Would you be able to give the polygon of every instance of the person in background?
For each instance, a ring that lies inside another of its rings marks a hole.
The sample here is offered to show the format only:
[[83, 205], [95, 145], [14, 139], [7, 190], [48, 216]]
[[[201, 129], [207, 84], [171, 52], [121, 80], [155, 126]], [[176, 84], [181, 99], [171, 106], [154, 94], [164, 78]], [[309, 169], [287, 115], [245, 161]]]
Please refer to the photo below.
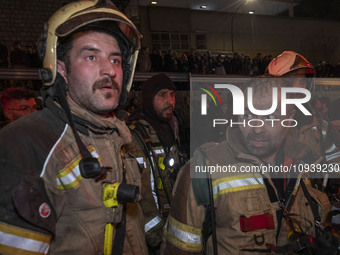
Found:
[[[300, 254], [320, 254], [318, 249], [315, 253], [310, 252], [315, 248], [313, 238], [321, 238], [323, 225], [330, 207], [327, 195], [312, 187], [306, 175], [296, 175], [282, 171], [271, 172], [259, 171], [264, 166], [270, 167], [297, 166], [302, 162], [306, 164], [318, 164], [322, 159], [321, 155], [316, 154], [306, 145], [288, 137], [288, 128], [281, 125], [279, 120], [272, 125], [264, 119], [280, 120], [293, 118], [296, 110], [292, 105], [287, 105], [285, 115], [281, 114], [281, 99], [279, 96], [276, 111], [267, 116], [260, 116], [253, 113], [246, 106], [243, 115], [237, 115], [237, 123], [247, 123], [251, 120], [251, 125], [229, 125], [226, 134], [226, 140], [220, 143], [208, 143], [203, 145], [196, 150], [192, 159], [180, 171], [173, 190], [174, 195], [169, 217], [165, 226], [163, 244], [161, 249], [164, 255], [181, 254], [271, 254], [275, 253]], [[252, 87], [253, 107], [257, 110], [267, 110], [272, 106], [273, 88], [277, 88], [279, 95], [282, 88], [292, 86], [281, 79], [269, 77], [252, 80], [245, 86], [243, 92], [247, 99], [247, 89]], [[226, 171], [218, 171], [216, 166], [227, 167]], [[215, 171], [203, 170], [215, 167]], [[195, 169], [203, 169], [201, 172]]]
[[153, 47], [152, 52], [149, 56], [151, 61], [151, 71], [154, 72], [159, 72], [163, 70], [163, 60], [159, 50], [160, 49], [154, 48]]
[[14, 121], [27, 114], [34, 112], [38, 110], [38, 105], [36, 101], [37, 92], [33, 91], [20, 87], [16, 87], [14, 88], [10, 87], [3, 91], [0, 96], [0, 100], [4, 116], [8, 119], [2, 125], [3, 127], [6, 122], [9, 123]]
[[143, 47], [138, 57], [137, 64], [138, 71], [143, 72], [149, 72], [151, 69], [151, 63], [152, 65], [149, 55], [148, 48], [144, 47]]
[[142, 199], [140, 203], [142, 207], [145, 219], [145, 232], [150, 254], [158, 254], [162, 238], [162, 230], [170, 209], [172, 197], [172, 189], [178, 171], [182, 164], [181, 156], [178, 144], [178, 138], [171, 125], [174, 116], [176, 87], [170, 78], [164, 72], [150, 77], [142, 86], [142, 103], [143, 109], [134, 113], [130, 118], [129, 127], [134, 138], [133, 142], [128, 146], [127, 151], [137, 157], [142, 171]]
[[222, 55], [218, 55], [216, 58], [215, 67], [215, 74], [220, 75], [226, 75], [226, 74], [223, 63], [223, 59]]
[[[329, 122], [322, 120], [319, 110], [315, 111], [311, 105], [307, 103], [306, 107], [312, 112], [312, 116], [306, 116], [301, 113], [301, 111], [298, 111], [295, 118], [298, 122], [297, 128], [291, 130], [290, 135], [307, 144], [317, 152], [323, 155], [328, 163], [340, 163], [340, 149], [335, 142], [336, 138]], [[312, 64], [309, 63], [306, 58], [300, 54], [293, 51], [284, 51], [270, 62], [267, 67], [265, 73], [277, 77], [281, 77], [291, 79], [295, 81], [293, 85], [295, 87], [301, 87], [310, 90], [313, 85], [313, 78], [315, 75], [315, 70]]]
[[[288, 135], [293, 139], [297, 139], [314, 149], [314, 151], [320, 153], [324, 158], [324, 162], [331, 168], [340, 164], [340, 145], [339, 140], [340, 136], [336, 126], [337, 122], [329, 118], [329, 99], [322, 97], [316, 99], [314, 107], [309, 103], [305, 104], [312, 114], [312, 116], [305, 116], [299, 110], [294, 118], [298, 121], [298, 127], [291, 130]], [[293, 86], [311, 90], [313, 86], [313, 78], [316, 74], [315, 68], [304, 56], [294, 51], [284, 51], [271, 61], [267, 67], [265, 73], [273, 75], [277, 77], [283, 77], [294, 81]], [[339, 173], [323, 173], [319, 176], [313, 179], [314, 185], [327, 193], [333, 206], [332, 211], [336, 210], [339, 205], [334, 198], [338, 196], [339, 192], [337, 187], [340, 187], [340, 177]], [[339, 222], [339, 214], [336, 221]], [[329, 225], [333, 224], [330, 221]]]
[[45, 80], [41, 93], [44, 101], [44, 109], [16, 120], [0, 130], [0, 215], [0, 254], [80, 254], [136, 254], [147, 255], [147, 250], [143, 225], [143, 214], [138, 203], [141, 178], [136, 159], [124, 152], [124, 144], [131, 142], [131, 135], [127, 126], [113, 114], [114, 110], [125, 102], [130, 88], [139, 49], [141, 36], [132, 22], [110, 1], [74, 1], [62, 7], [51, 16], [41, 39], [39, 51], [43, 59], [43, 67], [49, 70], [51, 76], [49, 80]]

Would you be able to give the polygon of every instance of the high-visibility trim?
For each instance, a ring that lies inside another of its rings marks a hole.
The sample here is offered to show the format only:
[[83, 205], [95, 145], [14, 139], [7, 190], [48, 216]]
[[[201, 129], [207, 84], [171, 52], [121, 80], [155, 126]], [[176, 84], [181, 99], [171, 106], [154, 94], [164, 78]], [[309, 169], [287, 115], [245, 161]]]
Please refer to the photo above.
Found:
[[150, 179], [152, 191], [153, 199], [154, 197], [155, 204], [157, 208], [158, 210], [159, 208], [158, 199], [157, 194], [155, 188], [155, 182], [154, 177], [152, 172], [150, 175]]
[[154, 150], [154, 151], [156, 155], [163, 154], [164, 154], [164, 150], [162, 149], [158, 149]]
[[254, 189], [264, 188], [265, 186], [261, 175], [259, 174], [247, 174], [243, 175], [240, 175], [228, 178], [223, 178], [213, 181], [212, 185], [213, 187], [213, 191], [214, 199], [218, 196], [225, 193], [234, 192], [245, 190]]
[[200, 252], [202, 249], [202, 242], [201, 229], [189, 226], [182, 223], [173, 218], [174, 217], [169, 216], [164, 229], [164, 234], [166, 238], [170, 243], [179, 248], [182, 249], [193, 252]]
[[[152, 147], [152, 148], [156, 155], [160, 154], [164, 154], [165, 152], [163, 147], [162, 146], [158, 146], [156, 147]], [[170, 149], [170, 151], [173, 151], [174, 150], [174, 146], [173, 145]]]
[[139, 164], [144, 166], [145, 169], [147, 167], [146, 162], [145, 160], [144, 162], [144, 157], [140, 157], [136, 158], [136, 159], [138, 163]]
[[326, 161], [332, 160], [332, 159], [340, 157], [340, 151], [338, 151], [330, 155], [326, 155]]
[[[84, 178], [81, 175], [79, 167], [79, 163], [82, 158], [83, 157], [79, 156], [62, 170], [57, 175], [57, 188], [60, 189], [69, 189], [73, 188], [78, 185], [79, 185], [79, 181]], [[100, 158], [99, 156], [93, 147], [88, 150], [91, 152], [92, 157], [98, 158], [99, 163], [100, 162]]]
[[336, 150], [336, 145], [333, 143], [326, 151], [325, 149], [325, 153], [330, 153]]
[[161, 146], [157, 147], [152, 147], [152, 149], [156, 155], [160, 154], [164, 154], [164, 148]]
[[33, 231], [14, 226], [1, 222], [0, 223], [0, 253], [3, 254], [48, 254], [49, 246], [50, 248], [51, 237], [47, 235]]
[[160, 216], [156, 216], [145, 224], [145, 232], [147, 232], [151, 229], [153, 228], [162, 221], [161, 217]]
[[[324, 138], [327, 134], [327, 130], [324, 130], [324, 128], [322, 128], [321, 132]], [[314, 126], [313, 128], [314, 130], [318, 130], [317, 126]]]
[[79, 180], [83, 178], [82, 177], [80, 173], [79, 164], [81, 157], [78, 157], [73, 163], [64, 170], [60, 172], [57, 176], [57, 188], [60, 189], [69, 189], [73, 188], [79, 184]]

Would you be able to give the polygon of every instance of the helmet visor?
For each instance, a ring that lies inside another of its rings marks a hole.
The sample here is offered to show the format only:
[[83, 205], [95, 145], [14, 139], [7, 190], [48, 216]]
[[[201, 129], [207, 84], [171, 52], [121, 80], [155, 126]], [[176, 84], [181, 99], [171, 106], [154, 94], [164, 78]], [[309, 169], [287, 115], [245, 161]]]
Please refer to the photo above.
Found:
[[304, 73], [308, 74], [314, 74], [315, 72], [314, 68], [313, 67], [306, 59], [299, 55], [296, 55], [296, 56], [295, 60], [293, 64], [290, 68], [290, 71], [292, 71], [300, 69], [304, 69]]

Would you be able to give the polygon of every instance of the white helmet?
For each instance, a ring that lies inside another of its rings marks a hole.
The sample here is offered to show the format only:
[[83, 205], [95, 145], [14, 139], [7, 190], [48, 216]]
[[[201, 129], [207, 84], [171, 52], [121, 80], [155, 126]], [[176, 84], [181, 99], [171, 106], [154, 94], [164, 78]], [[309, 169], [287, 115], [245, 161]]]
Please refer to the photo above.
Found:
[[123, 88], [126, 93], [130, 90], [138, 54], [141, 44], [140, 40], [142, 36], [138, 31], [133, 23], [109, 0], [88, 0], [69, 3], [58, 10], [49, 20], [45, 27], [44, 33], [40, 41], [39, 50], [40, 56], [43, 60], [43, 67], [51, 72], [51, 79], [44, 82], [44, 86], [51, 86], [55, 81], [57, 72], [56, 69], [58, 40], [69, 35], [73, 32], [85, 26], [101, 27], [115, 34], [120, 40], [124, 41], [126, 48], [122, 53], [125, 58], [123, 58]]
[[265, 74], [269, 74], [275, 76], [282, 76], [294, 71], [298, 71], [305, 74], [313, 76], [315, 74], [315, 70], [313, 66], [301, 55], [293, 51], [284, 51], [270, 62], [265, 71]]

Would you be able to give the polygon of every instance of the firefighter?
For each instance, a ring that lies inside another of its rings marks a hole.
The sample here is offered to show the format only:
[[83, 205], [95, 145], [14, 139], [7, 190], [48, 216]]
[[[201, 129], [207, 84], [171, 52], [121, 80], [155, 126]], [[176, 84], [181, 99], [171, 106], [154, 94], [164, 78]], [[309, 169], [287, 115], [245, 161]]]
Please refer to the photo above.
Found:
[[131, 142], [131, 135], [126, 125], [111, 114], [117, 106], [125, 102], [131, 83], [140, 44], [141, 36], [133, 24], [111, 1], [91, 0], [68, 3], [57, 11], [45, 25], [39, 48], [44, 67], [51, 75], [44, 82], [42, 93], [44, 101], [44, 109], [21, 118], [3, 128], [0, 133], [0, 171], [1, 175], [0, 188], [0, 254], [148, 254], [145, 240], [142, 211], [137, 201], [139, 199], [140, 175], [136, 159], [124, 153], [124, 144]]
[[[323, 156], [326, 163], [335, 166], [340, 163], [340, 151], [338, 138], [331, 122], [328, 118], [327, 114], [322, 113], [321, 109], [314, 107], [310, 104], [306, 104], [306, 106], [312, 114], [312, 116], [305, 116], [299, 111], [296, 113], [295, 118], [298, 122], [297, 128], [290, 130], [289, 135], [295, 139], [297, 139], [314, 149], [315, 151]], [[294, 87], [299, 87], [311, 90], [313, 86], [313, 78], [315, 75], [315, 70], [310, 62], [300, 54], [293, 51], [284, 51], [269, 63], [266, 69], [266, 73], [278, 77], [282, 77], [293, 80]], [[338, 175], [331, 175], [327, 174], [320, 177], [324, 179], [319, 182], [320, 189], [325, 189], [329, 181], [329, 178], [339, 178]]]
[[[226, 140], [220, 143], [208, 143], [198, 148], [189, 163], [184, 166], [176, 180], [171, 210], [164, 231], [164, 243], [162, 250], [164, 254], [238, 254], [266, 254], [279, 253], [292, 254], [305, 252], [309, 254], [313, 238], [321, 235], [323, 225], [326, 215], [331, 208], [326, 194], [312, 187], [306, 175], [280, 171], [265, 171], [265, 169], [275, 169], [321, 163], [322, 157], [305, 145], [287, 137], [288, 128], [280, 125], [280, 121], [276, 121], [274, 126], [264, 119], [274, 120], [293, 119], [296, 110], [292, 105], [288, 105], [286, 109], [287, 115], [280, 114], [281, 99], [279, 97], [276, 111], [267, 116], [258, 116], [246, 108], [244, 115], [238, 116], [237, 123], [247, 123], [251, 120], [251, 125], [244, 125], [228, 126], [226, 136]], [[272, 107], [272, 95], [273, 87], [277, 87], [279, 95], [281, 87], [289, 87], [283, 79], [271, 78], [261, 78], [250, 82], [247, 87], [252, 88], [253, 106], [255, 110], [266, 110]], [[216, 165], [235, 170], [227, 171], [207, 171]]]
[[142, 86], [142, 111], [135, 111], [130, 120], [129, 127], [134, 138], [133, 143], [129, 145], [128, 149], [139, 161], [142, 171], [142, 198], [140, 202], [145, 218], [145, 228], [146, 238], [149, 248], [151, 254], [158, 252], [162, 238], [162, 230], [171, 205], [173, 184], [178, 170], [182, 164], [181, 155], [178, 144], [179, 139], [170, 124], [174, 116], [176, 87], [170, 78], [164, 72], [150, 77]]

